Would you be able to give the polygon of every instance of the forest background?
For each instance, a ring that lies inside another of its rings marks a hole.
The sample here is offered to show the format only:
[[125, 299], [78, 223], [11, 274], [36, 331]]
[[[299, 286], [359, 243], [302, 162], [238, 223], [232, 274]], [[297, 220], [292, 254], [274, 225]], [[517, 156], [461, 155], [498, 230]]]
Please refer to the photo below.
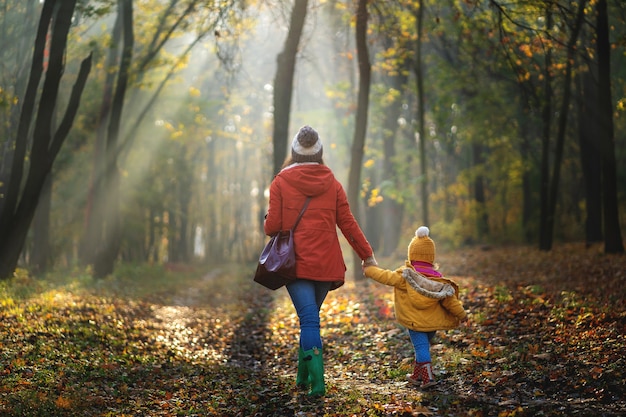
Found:
[[403, 248], [417, 226], [428, 223], [441, 246], [528, 244], [549, 251], [555, 241], [601, 242], [608, 253], [621, 253], [626, 197], [626, 23], [626, 7], [620, 1], [388, 1], [196, 1], [1, 1], [0, 144], [0, 277], [9, 278], [18, 266], [40, 275], [52, 268], [85, 267], [101, 278], [113, 272], [117, 263], [213, 263], [219, 261], [254, 262], [266, 238], [261, 231], [269, 183], [286, 154], [291, 137], [304, 123], [315, 127], [322, 137], [325, 161], [345, 185], [354, 210], [377, 254], [388, 256]]

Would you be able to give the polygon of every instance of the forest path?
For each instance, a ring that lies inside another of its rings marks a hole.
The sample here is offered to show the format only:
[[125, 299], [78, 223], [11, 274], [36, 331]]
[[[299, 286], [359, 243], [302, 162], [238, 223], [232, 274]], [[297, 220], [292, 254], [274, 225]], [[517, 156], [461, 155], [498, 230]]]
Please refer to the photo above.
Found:
[[[625, 339], [626, 256], [609, 256], [580, 245], [565, 245], [546, 254], [529, 248], [472, 249], [447, 252], [440, 248], [438, 258], [443, 274], [459, 282], [463, 303], [472, 316], [469, 326], [438, 334], [431, 349], [438, 385], [423, 392], [407, 385], [405, 374], [411, 371], [413, 351], [405, 330], [394, 321], [392, 289], [370, 280], [348, 280], [345, 286], [329, 294], [322, 310], [322, 332], [326, 370], [327, 396], [313, 402], [294, 388], [297, 359], [298, 320], [285, 289], [270, 292], [252, 281], [253, 265], [222, 265], [203, 271], [185, 267], [165, 273], [147, 270], [95, 282], [86, 276], [67, 277], [66, 283], [48, 283], [20, 276], [8, 287], [0, 287], [0, 416], [181, 416], [258, 417], [444, 416], [448, 417], [595, 416], [614, 417], [626, 415]], [[397, 261], [378, 260], [383, 267], [396, 268]]]
[[[546, 253], [527, 248], [481, 248], [452, 252], [439, 258], [443, 272], [461, 285], [463, 302], [473, 315], [471, 326], [448, 332], [439, 332], [437, 342], [432, 348], [435, 371], [440, 382], [434, 389], [423, 392], [407, 385], [404, 374], [410, 372], [413, 352], [406, 333], [393, 320], [392, 290], [368, 280], [348, 280], [344, 287], [329, 294], [322, 311], [322, 322], [328, 395], [325, 401], [326, 409], [336, 406], [335, 399], [351, 395], [364, 398], [369, 407], [380, 408], [382, 413], [407, 412], [429, 415], [537, 415], [582, 415], [614, 416], [626, 414], [624, 364], [626, 315], [624, 311], [626, 262], [623, 256], [606, 256], [571, 244]], [[244, 281], [239, 292], [232, 292], [242, 308], [231, 338], [223, 347], [222, 359], [229, 363], [270, 374], [288, 386], [295, 381], [298, 321], [285, 289], [269, 291], [255, 284], [250, 287]], [[206, 299], [202, 294], [215, 294], [214, 277], [200, 281], [201, 288], [187, 290], [186, 303], [201, 308]], [[302, 409], [299, 394], [293, 393], [290, 407], [297, 413], [310, 411], [306, 402]]]

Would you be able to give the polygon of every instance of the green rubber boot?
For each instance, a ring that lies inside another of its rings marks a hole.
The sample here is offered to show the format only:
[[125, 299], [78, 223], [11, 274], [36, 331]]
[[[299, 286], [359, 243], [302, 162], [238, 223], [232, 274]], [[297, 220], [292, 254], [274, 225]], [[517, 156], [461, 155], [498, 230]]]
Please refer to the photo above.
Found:
[[304, 355], [303, 360], [308, 370], [310, 383], [311, 383], [311, 389], [308, 394], [310, 396], [321, 396], [325, 395], [324, 368], [322, 350], [315, 347], [314, 348], [303, 352]]
[[309, 389], [310, 381], [308, 368], [304, 360], [304, 351], [301, 346], [299, 349], [297, 374], [296, 383], [297, 388], [304, 389]]

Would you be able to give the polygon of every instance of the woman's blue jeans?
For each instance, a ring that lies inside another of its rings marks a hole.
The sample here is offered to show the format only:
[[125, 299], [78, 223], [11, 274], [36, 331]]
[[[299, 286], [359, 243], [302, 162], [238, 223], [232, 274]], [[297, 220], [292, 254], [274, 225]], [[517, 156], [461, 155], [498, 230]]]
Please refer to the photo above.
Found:
[[420, 332], [409, 329], [408, 332], [413, 345], [414, 346], [416, 362], [418, 363], [431, 362], [430, 346], [430, 342], [433, 337], [436, 333], [434, 331], [430, 332]]
[[309, 350], [315, 347], [322, 349], [322, 344], [320, 332], [320, 318], [319, 314], [321, 306], [329, 291], [331, 286], [331, 282], [321, 282], [301, 279], [297, 279], [286, 286], [300, 321], [300, 346], [304, 351]]

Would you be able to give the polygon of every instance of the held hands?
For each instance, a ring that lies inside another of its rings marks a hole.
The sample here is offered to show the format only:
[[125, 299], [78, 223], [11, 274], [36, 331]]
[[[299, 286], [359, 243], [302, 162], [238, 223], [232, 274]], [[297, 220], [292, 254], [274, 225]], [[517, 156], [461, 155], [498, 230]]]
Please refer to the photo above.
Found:
[[362, 261], [362, 267], [363, 269], [369, 266], [378, 266], [378, 264], [374, 256], [374, 254], [372, 254], [372, 255]]

